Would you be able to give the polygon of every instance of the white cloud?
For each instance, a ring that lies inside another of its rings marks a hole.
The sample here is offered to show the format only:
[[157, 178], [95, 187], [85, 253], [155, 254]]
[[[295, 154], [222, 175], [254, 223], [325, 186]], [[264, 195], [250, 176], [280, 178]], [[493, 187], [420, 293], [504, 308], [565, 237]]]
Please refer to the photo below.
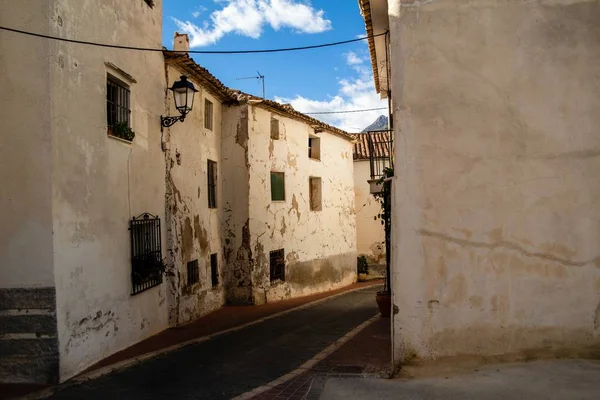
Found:
[[200, 26], [188, 21], [183, 21], [173, 18], [180, 31], [190, 34], [190, 47], [199, 47], [214, 44], [227, 34], [233, 33], [253, 38], [259, 38], [265, 25], [270, 25], [275, 31], [284, 28], [290, 28], [299, 33], [319, 33], [331, 29], [331, 21], [325, 18], [323, 10], [316, 10], [308, 4], [295, 0], [214, 0], [225, 5], [222, 9], [212, 12], [210, 16], [210, 24], [207, 20]]
[[[339, 89], [335, 96], [320, 100], [307, 98], [299, 95], [293, 98], [286, 98], [276, 97], [275, 100], [282, 103], [289, 103], [297, 110], [305, 113], [318, 112], [358, 110], [387, 107], [387, 100], [381, 100], [379, 94], [375, 93], [372, 74], [368, 68], [363, 67], [355, 70], [359, 76], [338, 79]], [[373, 122], [381, 115], [387, 115], [387, 109], [366, 112], [314, 115], [313, 116], [318, 119], [352, 133], [359, 132]]]
[[349, 65], [356, 65], [361, 64], [365, 61], [363, 59], [359, 57], [356, 53], [351, 51], [345, 54], [346, 58], [346, 63]]
[[203, 13], [207, 10], [207, 8], [203, 6], [198, 6], [195, 11], [192, 12], [192, 16], [195, 18], [197, 18]]

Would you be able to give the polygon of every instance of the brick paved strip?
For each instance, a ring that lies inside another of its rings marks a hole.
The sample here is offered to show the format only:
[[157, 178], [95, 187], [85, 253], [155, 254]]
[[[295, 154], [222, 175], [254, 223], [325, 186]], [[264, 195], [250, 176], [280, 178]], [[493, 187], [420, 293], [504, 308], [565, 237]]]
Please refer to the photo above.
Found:
[[55, 394], [55, 399], [101, 399], [112, 398], [145, 399], [171, 398], [184, 399], [229, 399], [266, 384], [293, 371], [374, 315], [377, 309], [374, 297], [378, 287], [370, 287], [357, 291], [344, 294], [316, 305], [299, 310], [195, 344], [117, 372], [68, 388]]

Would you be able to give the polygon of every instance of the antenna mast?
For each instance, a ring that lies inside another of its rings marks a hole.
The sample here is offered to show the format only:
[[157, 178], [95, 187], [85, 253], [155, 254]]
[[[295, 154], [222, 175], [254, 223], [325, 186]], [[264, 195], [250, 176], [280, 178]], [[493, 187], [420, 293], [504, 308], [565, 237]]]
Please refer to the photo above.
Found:
[[236, 78], [236, 80], [244, 80], [255, 79], [259, 80], [259, 78], [262, 82], [262, 98], [265, 99], [265, 76], [263, 75], [258, 71], [257, 72], [257, 76], [246, 77]]

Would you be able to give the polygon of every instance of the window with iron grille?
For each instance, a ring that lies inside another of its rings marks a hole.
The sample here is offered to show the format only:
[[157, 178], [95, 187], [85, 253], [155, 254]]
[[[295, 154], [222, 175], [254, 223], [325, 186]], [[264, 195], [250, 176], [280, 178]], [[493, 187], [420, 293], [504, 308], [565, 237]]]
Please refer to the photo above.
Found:
[[205, 114], [204, 116], [205, 128], [211, 130], [213, 129], [213, 103], [207, 99], [205, 99]]
[[107, 79], [107, 125], [109, 129], [109, 133], [118, 124], [122, 123], [129, 127], [130, 127], [130, 91], [128, 86], [119, 80], [109, 75]]
[[270, 253], [270, 281], [272, 282], [278, 280], [285, 281], [285, 261], [284, 257], [285, 253], [283, 248], [278, 250], [272, 251]]
[[212, 286], [213, 288], [218, 286], [219, 282], [218, 269], [217, 254], [215, 254], [217, 253], [211, 254], [210, 260], [211, 268], [211, 278]]
[[132, 269], [131, 273], [132, 281], [132, 295], [139, 293], [158, 285], [162, 284], [165, 267], [162, 259], [161, 238], [161, 227], [160, 218], [147, 213], [131, 219], [129, 226], [131, 241], [131, 255]]
[[198, 260], [194, 260], [187, 263], [187, 282], [188, 286], [190, 286], [194, 284], [199, 282], [199, 275]]
[[275, 172], [271, 171], [271, 197], [272, 201], [285, 201], [285, 174], [282, 172]]
[[207, 171], [208, 193], [208, 207], [213, 209], [217, 207], [217, 190], [216, 186], [217, 178], [217, 163], [211, 160], [207, 160]]

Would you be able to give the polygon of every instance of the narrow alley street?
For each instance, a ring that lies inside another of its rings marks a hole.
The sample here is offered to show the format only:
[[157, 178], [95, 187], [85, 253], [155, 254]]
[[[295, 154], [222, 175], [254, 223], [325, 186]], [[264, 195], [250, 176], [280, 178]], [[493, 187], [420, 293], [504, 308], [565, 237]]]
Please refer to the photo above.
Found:
[[164, 398], [181, 399], [229, 399], [266, 384], [292, 371], [356, 327], [376, 314], [375, 292], [380, 288], [373, 286], [326, 300], [316, 305], [259, 323], [174, 352], [115, 373], [58, 392], [51, 399], [160, 399]]

